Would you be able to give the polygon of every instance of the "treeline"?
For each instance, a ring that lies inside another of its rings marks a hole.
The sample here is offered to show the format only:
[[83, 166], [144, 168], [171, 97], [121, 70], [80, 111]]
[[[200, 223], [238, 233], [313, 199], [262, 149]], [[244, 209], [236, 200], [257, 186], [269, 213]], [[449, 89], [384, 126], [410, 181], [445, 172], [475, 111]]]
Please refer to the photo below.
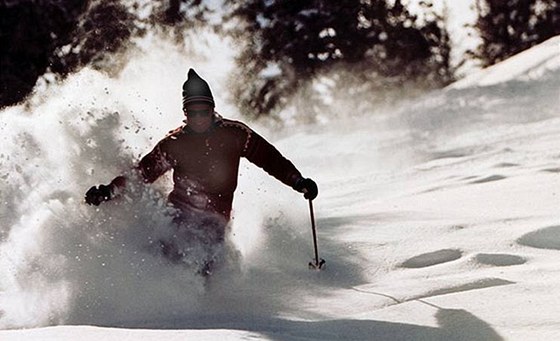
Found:
[[[434, 10], [428, 1], [423, 2], [421, 15], [412, 13], [401, 0], [300, 0], [224, 0], [223, 9], [213, 14], [204, 0], [126, 1], [78, 0], [73, 1], [1, 0], [0, 5], [0, 107], [19, 103], [30, 93], [39, 77], [48, 72], [62, 78], [86, 65], [106, 71], [119, 70], [122, 58], [114, 58], [134, 45], [135, 38], [157, 30], [173, 36], [180, 42], [199, 27], [210, 27], [222, 34], [232, 37], [240, 47], [236, 71], [232, 78], [232, 96], [242, 112], [255, 117], [273, 114], [295, 100], [297, 110], [321, 111], [320, 102], [313, 108], [306, 107], [312, 98], [319, 97], [325, 89], [338, 98], [385, 96], [441, 87], [453, 81], [456, 67], [450, 61], [451, 46], [445, 15]], [[475, 0], [479, 16], [475, 26], [482, 39], [481, 45], [469, 56], [479, 59], [485, 67], [560, 33], [560, 2], [555, 0]], [[324, 79], [323, 84], [317, 84], [317, 79]]]
[[473, 56], [481, 61], [484, 66], [492, 65], [541, 42], [549, 38], [560, 34], [560, 1], [556, 0], [476, 0], [476, 8], [479, 16], [475, 26], [482, 42], [478, 48], [472, 52]]
[[211, 12], [201, 0], [140, 1], [132, 0], [83, 0], [61, 1], [37, 0], [0, 0], [0, 107], [15, 104], [21, 101], [31, 92], [39, 77], [49, 72], [61, 78], [87, 65], [110, 73], [118, 69], [122, 60], [115, 56], [134, 45], [134, 38], [142, 36], [152, 30], [165, 30], [179, 38], [183, 33], [206, 23], [207, 17]]
[[312, 97], [320, 97], [309, 82], [334, 68], [338, 71], [330, 77], [329, 97], [345, 98], [352, 97], [358, 99], [364, 93], [383, 96], [390, 90], [411, 83], [430, 88], [445, 85], [453, 79], [453, 69], [450, 63], [450, 40], [444, 24], [444, 18], [433, 11], [428, 5], [424, 6], [424, 18], [420, 19], [409, 11], [400, 1], [374, 1], [352, 0], [340, 1], [320, 0], [300, 1], [278, 0], [249, 0], [243, 1], [227, 0], [231, 19], [242, 22], [228, 32], [244, 43], [242, 53], [237, 57], [238, 70], [236, 78], [241, 86], [235, 88], [234, 97], [242, 111], [257, 117], [282, 109], [296, 93], [304, 99], [296, 103], [296, 111], [313, 117], [312, 111], [322, 110], [309, 106], [323, 103], [319, 98], [310, 102]]

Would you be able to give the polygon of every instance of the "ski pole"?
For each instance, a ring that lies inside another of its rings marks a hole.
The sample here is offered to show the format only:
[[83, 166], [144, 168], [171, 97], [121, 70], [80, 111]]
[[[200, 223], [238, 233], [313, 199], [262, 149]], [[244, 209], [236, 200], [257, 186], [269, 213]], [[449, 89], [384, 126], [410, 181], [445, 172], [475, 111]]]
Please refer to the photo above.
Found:
[[319, 258], [318, 251], [317, 235], [313, 208], [312, 199], [309, 199], [309, 205], [311, 221], [313, 238], [314, 250], [314, 255], [315, 257], [314, 262], [310, 262], [309, 264], [309, 268], [312, 269], [321, 269], [324, 264], [325, 264], [325, 260]]

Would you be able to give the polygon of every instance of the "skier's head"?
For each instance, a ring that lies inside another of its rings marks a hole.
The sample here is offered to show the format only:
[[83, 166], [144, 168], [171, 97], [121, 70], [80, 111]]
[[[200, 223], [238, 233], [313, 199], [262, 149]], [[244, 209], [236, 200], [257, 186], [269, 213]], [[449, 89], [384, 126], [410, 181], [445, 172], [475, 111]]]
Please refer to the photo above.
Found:
[[212, 105], [212, 107], [215, 105], [211, 90], [207, 82], [203, 79], [191, 68], [188, 73], [188, 78], [184, 83], [182, 87], [183, 105], [184, 110], [188, 104], [195, 103], [208, 103]]
[[187, 125], [193, 130], [198, 133], [202, 133], [209, 129], [214, 121], [214, 98], [207, 82], [197, 74], [193, 69], [189, 69], [187, 80], [183, 84], [183, 112], [185, 113]]
[[188, 126], [194, 131], [198, 133], [204, 132], [210, 128], [214, 120], [213, 118], [214, 108], [214, 100], [208, 83], [204, 80], [191, 68], [188, 73], [188, 78], [183, 85], [183, 111], [187, 119], [186, 121]]

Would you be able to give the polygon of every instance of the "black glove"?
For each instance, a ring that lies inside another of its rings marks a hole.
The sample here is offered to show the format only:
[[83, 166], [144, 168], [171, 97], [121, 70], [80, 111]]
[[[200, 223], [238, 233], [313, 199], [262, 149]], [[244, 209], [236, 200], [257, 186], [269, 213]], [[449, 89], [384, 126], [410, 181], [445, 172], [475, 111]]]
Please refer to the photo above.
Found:
[[102, 202], [110, 200], [112, 195], [111, 190], [111, 185], [99, 185], [99, 187], [93, 186], [86, 192], [85, 199], [86, 203], [92, 205], [98, 206]]
[[316, 198], [318, 194], [318, 189], [317, 185], [312, 179], [308, 178], [300, 178], [296, 183], [293, 188], [297, 191], [303, 193], [304, 193], [304, 197], [307, 199], [312, 200]]

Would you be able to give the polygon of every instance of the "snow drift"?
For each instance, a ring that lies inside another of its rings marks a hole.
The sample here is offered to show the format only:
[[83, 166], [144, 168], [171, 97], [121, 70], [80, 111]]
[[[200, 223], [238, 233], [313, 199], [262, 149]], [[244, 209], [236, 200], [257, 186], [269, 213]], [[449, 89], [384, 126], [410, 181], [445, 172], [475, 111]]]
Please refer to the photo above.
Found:
[[[95, 208], [82, 205], [83, 194], [90, 185], [104, 182], [128, 168], [166, 132], [181, 123], [179, 88], [188, 65], [198, 67], [217, 93], [229, 64], [219, 65], [209, 56], [209, 63], [187, 60], [171, 47], [162, 46], [160, 53], [134, 57], [117, 80], [86, 69], [22, 105], [0, 112], [2, 134], [0, 207], [0, 327], [11, 328], [67, 325], [41, 329], [0, 331], [2, 340], [68, 339], [77, 332], [85, 339], [118, 339], [125, 331], [121, 329], [68, 326], [77, 324], [152, 328], [125, 332], [137, 339], [160, 339], [164, 337], [293, 339], [470, 340], [552, 340], [560, 335], [557, 303], [558, 210], [560, 123], [559, 107], [560, 71], [560, 36], [429, 96], [376, 117], [304, 128], [275, 143], [306, 175], [314, 177], [320, 185], [320, 197], [316, 200], [321, 256], [327, 260], [327, 269], [317, 273], [305, 269], [312, 252], [305, 200], [246, 163], [242, 166], [231, 239], [242, 255], [241, 270], [222, 272], [206, 283], [186, 269], [168, 264], [152, 252], [152, 241], [170, 224], [165, 205], [166, 180], [134, 193], [132, 197]], [[226, 103], [217, 103], [226, 117], [237, 116]], [[160, 55], [177, 62], [161, 63]]]

